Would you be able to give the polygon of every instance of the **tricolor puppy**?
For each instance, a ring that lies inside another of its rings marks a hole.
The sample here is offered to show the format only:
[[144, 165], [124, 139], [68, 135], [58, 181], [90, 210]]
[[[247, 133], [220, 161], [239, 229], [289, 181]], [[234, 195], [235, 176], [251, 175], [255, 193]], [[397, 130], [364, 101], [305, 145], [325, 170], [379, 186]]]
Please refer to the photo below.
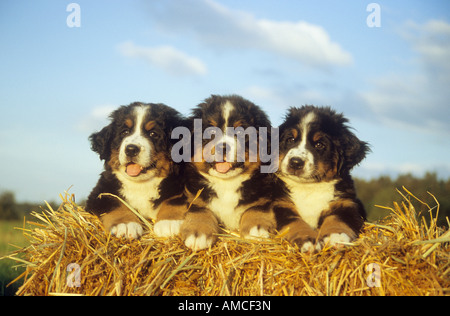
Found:
[[100, 159], [105, 161], [104, 170], [96, 186], [92, 191], [88, 198], [86, 209], [100, 217], [106, 229], [118, 237], [137, 238], [143, 234], [143, 229], [138, 218], [124, 205], [115, 198], [108, 196], [98, 197], [102, 193], [111, 193], [120, 197], [146, 218], [155, 219], [161, 207], [166, 206], [164, 202], [181, 193], [183, 189], [183, 185], [179, 175], [180, 169], [178, 165], [174, 164], [170, 156], [171, 142], [170, 136], [172, 129], [183, 124], [183, 119], [177, 111], [165, 105], [160, 104], [133, 103], [127, 106], [122, 106], [110, 115], [112, 122], [97, 133], [92, 134], [90, 138], [92, 149], [100, 155]]
[[[183, 223], [180, 231], [187, 247], [196, 250], [206, 248], [213, 244], [219, 231], [219, 225], [231, 230], [239, 231], [242, 237], [268, 237], [270, 231], [274, 230], [276, 224], [274, 216], [270, 209], [270, 182], [266, 179], [272, 175], [260, 172], [261, 161], [257, 150], [258, 146], [260, 128], [264, 127], [270, 130], [270, 122], [267, 116], [258, 106], [239, 96], [219, 96], [213, 95], [200, 104], [193, 110], [192, 121], [202, 123], [201, 130], [202, 140], [196, 138], [198, 126], [194, 126], [193, 145], [193, 162], [186, 165], [186, 195], [192, 203]], [[202, 194], [195, 198], [200, 189]], [[238, 141], [240, 136], [246, 137]]]
[[304, 252], [316, 249], [320, 250], [324, 243], [332, 245], [337, 245], [342, 242], [349, 242], [357, 237], [363, 225], [365, 218], [365, 211], [363, 205], [357, 198], [350, 171], [353, 167], [362, 161], [369, 149], [367, 143], [360, 141], [349, 129], [346, 118], [327, 107], [304, 106], [300, 108], [290, 108], [284, 123], [280, 127], [280, 168], [277, 174], [287, 187], [290, 201], [279, 205], [274, 210], [277, 215], [278, 228], [289, 228], [288, 239], [298, 244]]

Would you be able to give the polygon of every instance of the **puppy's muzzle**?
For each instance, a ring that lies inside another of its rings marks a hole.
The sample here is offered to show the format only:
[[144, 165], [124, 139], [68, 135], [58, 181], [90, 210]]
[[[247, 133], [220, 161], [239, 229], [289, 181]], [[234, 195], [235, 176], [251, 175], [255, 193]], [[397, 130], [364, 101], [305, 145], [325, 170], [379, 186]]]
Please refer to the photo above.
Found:
[[140, 152], [140, 147], [136, 145], [132, 144], [128, 145], [127, 145], [125, 149], [125, 154], [129, 157], [136, 157]]
[[292, 157], [289, 161], [289, 167], [293, 169], [294, 170], [299, 170], [303, 169], [305, 165], [305, 161], [298, 157]]

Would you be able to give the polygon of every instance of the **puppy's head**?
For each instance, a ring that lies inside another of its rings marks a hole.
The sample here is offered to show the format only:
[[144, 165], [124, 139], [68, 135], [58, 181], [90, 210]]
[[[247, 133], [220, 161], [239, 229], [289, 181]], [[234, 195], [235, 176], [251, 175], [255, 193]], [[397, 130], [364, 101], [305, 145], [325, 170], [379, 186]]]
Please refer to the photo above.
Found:
[[362, 161], [369, 150], [368, 144], [359, 140], [350, 130], [347, 124], [348, 120], [328, 107], [305, 106], [300, 108], [291, 108], [288, 113], [284, 122], [280, 127], [280, 173], [300, 182], [316, 182], [332, 180], [345, 175], [356, 165]]
[[122, 106], [110, 115], [111, 123], [100, 131], [90, 136], [92, 150], [100, 154], [100, 159], [105, 160], [105, 167], [134, 181], [144, 181], [154, 176], [166, 176], [171, 170], [172, 162], [170, 155], [171, 140], [170, 135], [172, 129], [181, 124], [181, 117], [177, 111], [163, 104], [133, 103], [127, 106]]
[[[194, 166], [201, 172], [223, 179], [231, 178], [244, 173], [251, 173], [260, 166], [260, 160], [258, 154], [258, 144], [260, 127], [267, 127], [270, 133], [270, 121], [264, 112], [257, 106], [251, 102], [239, 96], [221, 96], [213, 95], [193, 109], [193, 114], [191, 118], [194, 123], [193, 130], [193, 156]], [[198, 129], [200, 122], [202, 129]], [[199, 144], [201, 137], [201, 146]]]

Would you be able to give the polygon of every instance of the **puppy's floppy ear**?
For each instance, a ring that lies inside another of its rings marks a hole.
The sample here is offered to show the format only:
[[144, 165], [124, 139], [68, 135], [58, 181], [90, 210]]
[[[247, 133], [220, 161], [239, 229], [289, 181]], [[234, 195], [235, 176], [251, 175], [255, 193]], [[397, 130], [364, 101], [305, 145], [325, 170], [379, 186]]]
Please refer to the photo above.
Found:
[[343, 149], [342, 155], [343, 154], [342, 168], [347, 172], [351, 170], [354, 166], [358, 164], [364, 159], [366, 155], [370, 150], [368, 143], [364, 142], [360, 140], [347, 128], [346, 132], [342, 136], [341, 145]]
[[112, 123], [102, 129], [100, 132], [94, 133], [90, 135], [89, 139], [91, 143], [91, 149], [95, 152], [99, 154], [101, 160], [106, 160], [110, 157], [111, 153], [111, 147], [110, 145], [113, 138], [114, 133], [113, 135], [114, 127]]

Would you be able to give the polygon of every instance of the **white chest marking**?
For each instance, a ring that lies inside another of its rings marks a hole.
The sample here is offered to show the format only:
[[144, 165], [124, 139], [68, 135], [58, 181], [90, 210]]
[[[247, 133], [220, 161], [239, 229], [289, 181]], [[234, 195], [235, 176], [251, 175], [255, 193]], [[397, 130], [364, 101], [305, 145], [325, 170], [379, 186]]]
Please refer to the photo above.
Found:
[[134, 181], [127, 178], [126, 176], [119, 172], [113, 172], [122, 184], [122, 188], [120, 189], [120, 193], [124, 196], [127, 202], [136, 210], [146, 218], [156, 219], [159, 208], [160, 207], [154, 208], [153, 200], [158, 199], [160, 196], [158, 188], [163, 178], [157, 177], [153, 177], [148, 180], [144, 181]]
[[211, 176], [208, 174], [202, 173], [210, 182], [211, 188], [216, 192], [217, 196], [212, 199], [209, 206], [211, 210], [225, 226], [225, 228], [233, 230], [239, 229], [240, 218], [246, 207], [241, 207], [237, 208], [241, 195], [238, 191], [244, 181], [246, 181], [249, 177], [248, 175], [240, 176], [230, 179], [222, 179]]
[[300, 183], [287, 177], [282, 177], [290, 190], [290, 196], [296, 207], [299, 214], [304, 221], [313, 228], [317, 228], [321, 213], [329, 208], [329, 203], [335, 200], [335, 185], [337, 181], [314, 183]]

